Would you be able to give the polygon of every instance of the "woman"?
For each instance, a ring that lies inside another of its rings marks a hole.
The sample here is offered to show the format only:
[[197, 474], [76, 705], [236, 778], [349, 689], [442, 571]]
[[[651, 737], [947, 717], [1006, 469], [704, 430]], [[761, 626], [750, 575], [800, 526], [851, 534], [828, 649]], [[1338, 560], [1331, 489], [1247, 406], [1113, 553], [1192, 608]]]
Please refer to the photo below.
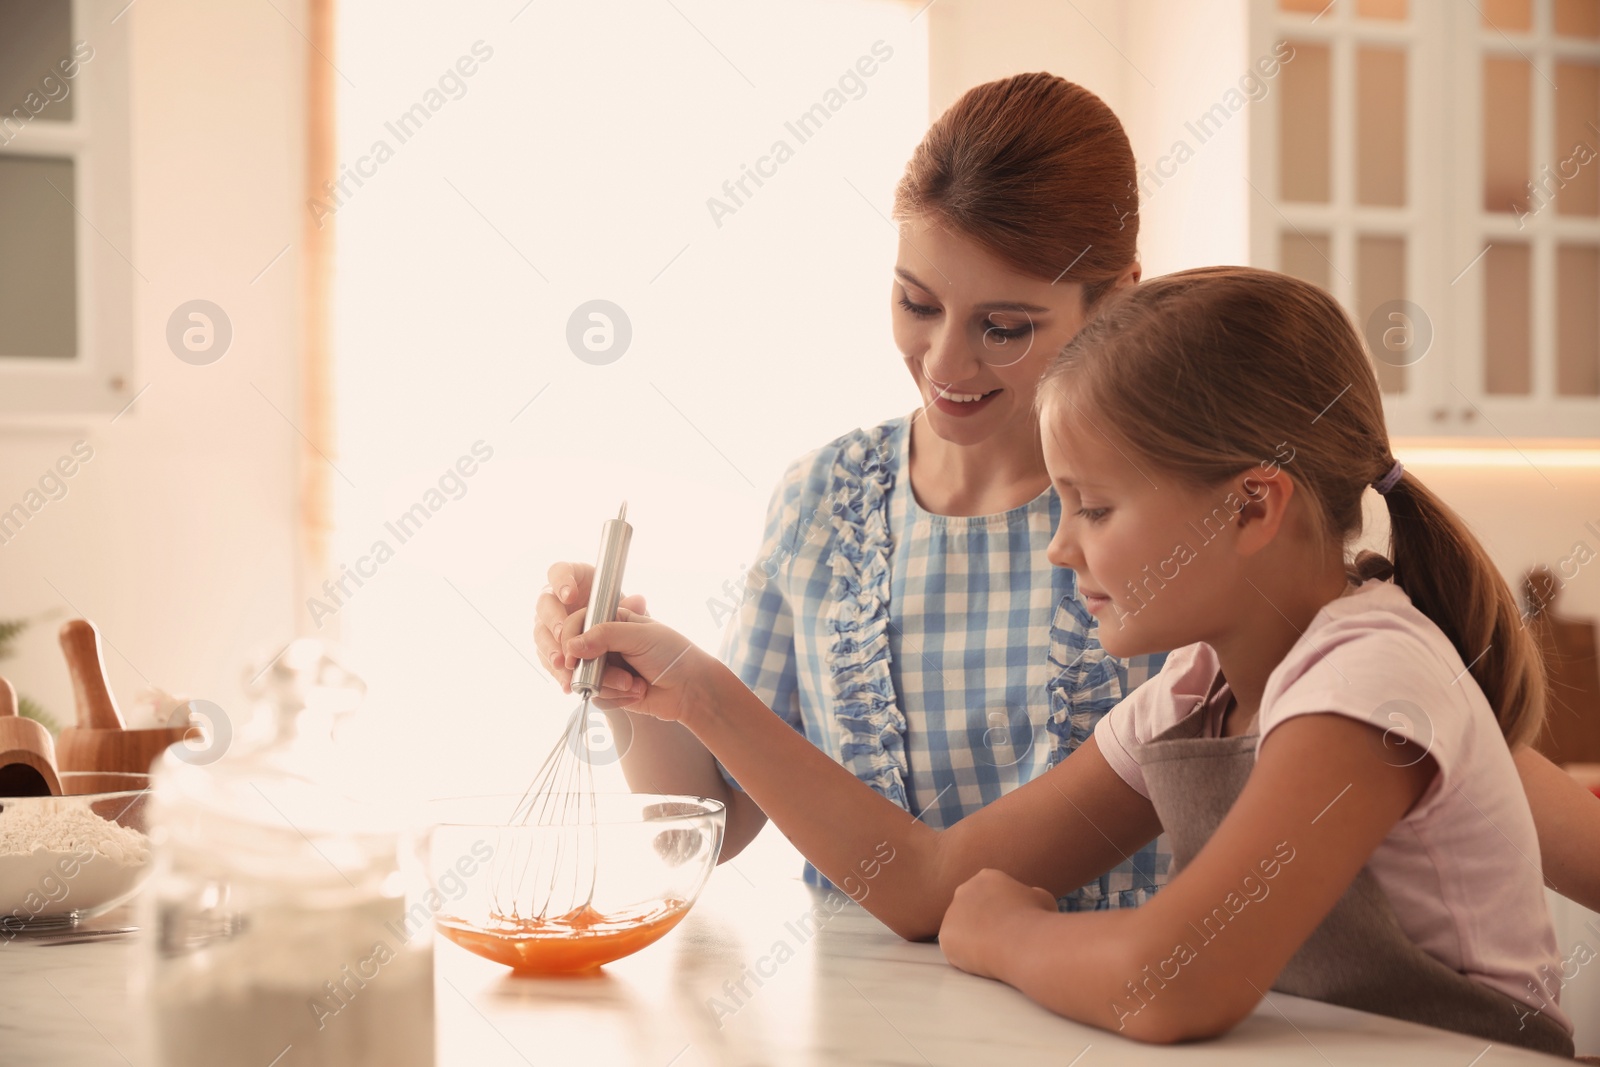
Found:
[[[919, 411], [839, 438], [792, 464], [771, 499], [765, 535], [723, 657], [768, 706], [872, 788], [936, 828], [948, 826], [1057, 764], [1087, 738], [1099, 717], [1159, 668], [1161, 656], [1118, 660], [1100, 650], [1071, 572], [1052, 568], [1043, 554], [1060, 515], [1030, 408], [1045, 363], [1077, 330], [1104, 292], [1137, 280], [1136, 169], [1129, 142], [1115, 114], [1091, 92], [1055, 76], [1035, 72], [975, 87], [934, 124], [909, 163], [894, 204], [902, 231], [891, 305], [895, 340], [923, 400]], [[725, 858], [739, 854], [766, 819], [688, 732], [673, 724], [611, 711], [631, 787], [711, 796], [729, 804]], [[1167, 857], [1152, 844], [1062, 902], [1070, 910], [1137, 905], [1165, 876]], [[587, 600], [586, 576], [559, 566], [550, 571], [555, 594], [540, 599], [537, 647], [558, 674], [570, 666], [556, 650], [556, 627]], [[808, 862], [807, 883], [827, 884]]]

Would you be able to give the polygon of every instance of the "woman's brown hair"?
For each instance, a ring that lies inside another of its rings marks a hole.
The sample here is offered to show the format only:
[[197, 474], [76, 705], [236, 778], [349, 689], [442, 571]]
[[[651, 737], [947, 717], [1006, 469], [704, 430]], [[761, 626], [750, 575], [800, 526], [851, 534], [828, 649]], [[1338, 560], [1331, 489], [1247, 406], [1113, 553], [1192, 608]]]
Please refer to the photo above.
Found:
[[908, 164], [895, 193], [895, 218], [926, 217], [973, 241], [1019, 272], [1041, 278], [1084, 283], [1084, 306], [1091, 306], [1135, 259], [1139, 221], [1135, 161], [1127, 135], [1113, 111], [1094, 93], [1050, 73], [1019, 74], [971, 88], [930, 127]]
[[[1347, 545], [1362, 527], [1362, 493], [1394, 467], [1376, 378], [1361, 340], [1337, 301], [1316, 286], [1281, 274], [1242, 267], [1211, 267], [1156, 278], [1115, 293], [1051, 363], [1040, 386], [1039, 403], [1064, 395], [1133, 453], [1193, 486], [1213, 487], [1293, 448], [1286, 467], [1320, 523], [1319, 530]], [[1415, 605], [1445, 633], [1485, 694], [1509, 743], [1530, 743], [1543, 723], [1546, 682], [1538, 647], [1522, 625], [1516, 600], [1494, 563], [1458, 515], [1406, 471], [1385, 495], [1391, 521], [1391, 555], [1363, 553], [1350, 563], [1357, 578], [1393, 578]]]

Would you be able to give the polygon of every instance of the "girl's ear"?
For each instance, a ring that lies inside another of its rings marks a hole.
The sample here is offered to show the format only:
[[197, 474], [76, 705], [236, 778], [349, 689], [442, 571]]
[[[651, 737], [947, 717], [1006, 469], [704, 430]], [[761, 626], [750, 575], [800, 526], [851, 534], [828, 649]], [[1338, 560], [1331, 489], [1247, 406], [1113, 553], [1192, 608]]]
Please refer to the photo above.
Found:
[[1275, 540], [1286, 519], [1296, 488], [1295, 480], [1280, 466], [1268, 474], [1258, 468], [1234, 478], [1231, 491], [1236, 512], [1235, 525], [1237, 531], [1236, 544], [1241, 555], [1252, 555], [1262, 550]]
[[1138, 283], [1142, 275], [1142, 268], [1140, 263], [1136, 260], [1127, 266], [1116, 279], [1111, 287], [1113, 290]]

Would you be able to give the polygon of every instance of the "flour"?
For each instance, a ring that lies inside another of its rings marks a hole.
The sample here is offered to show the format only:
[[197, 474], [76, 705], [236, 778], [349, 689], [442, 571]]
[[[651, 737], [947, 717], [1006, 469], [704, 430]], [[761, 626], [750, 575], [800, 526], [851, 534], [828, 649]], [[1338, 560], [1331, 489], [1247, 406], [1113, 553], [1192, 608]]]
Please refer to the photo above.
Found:
[[0, 856], [28, 855], [40, 849], [57, 853], [75, 853], [88, 849], [120, 866], [142, 866], [149, 861], [149, 840], [144, 834], [101, 817], [85, 807], [66, 801], [54, 811], [48, 810], [48, 804], [0, 801]]

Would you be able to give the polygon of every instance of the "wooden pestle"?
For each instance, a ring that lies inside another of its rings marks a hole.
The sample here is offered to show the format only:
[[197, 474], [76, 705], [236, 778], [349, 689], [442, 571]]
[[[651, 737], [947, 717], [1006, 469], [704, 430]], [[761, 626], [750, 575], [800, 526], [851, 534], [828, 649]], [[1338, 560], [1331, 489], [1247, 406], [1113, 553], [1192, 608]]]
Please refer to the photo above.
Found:
[[183, 741], [193, 727], [189, 725], [128, 730], [108, 685], [97, 630], [87, 619], [73, 619], [63, 625], [59, 637], [72, 680], [76, 705], [76, 726], [63, 729], [59, 744], [59, 767], [64, 771], [148, 773], [152, 762], [172, 744]]
[[72, 619], [62, 626], [59, 639], [66, 659], [73, 686], [76, 710], [76, 725], [81, 728], [125, 730], [125, 722], [109, 688], [103, 662], [99, 636], [95, 627], [87, 619]]
[[7, 680], [0, 678], [0, 796], [27, 796], [60, 795], [62, 791], [56, 768], [55, 745], [49, 731], [40, 722], [19, 716], [15, 690]]

